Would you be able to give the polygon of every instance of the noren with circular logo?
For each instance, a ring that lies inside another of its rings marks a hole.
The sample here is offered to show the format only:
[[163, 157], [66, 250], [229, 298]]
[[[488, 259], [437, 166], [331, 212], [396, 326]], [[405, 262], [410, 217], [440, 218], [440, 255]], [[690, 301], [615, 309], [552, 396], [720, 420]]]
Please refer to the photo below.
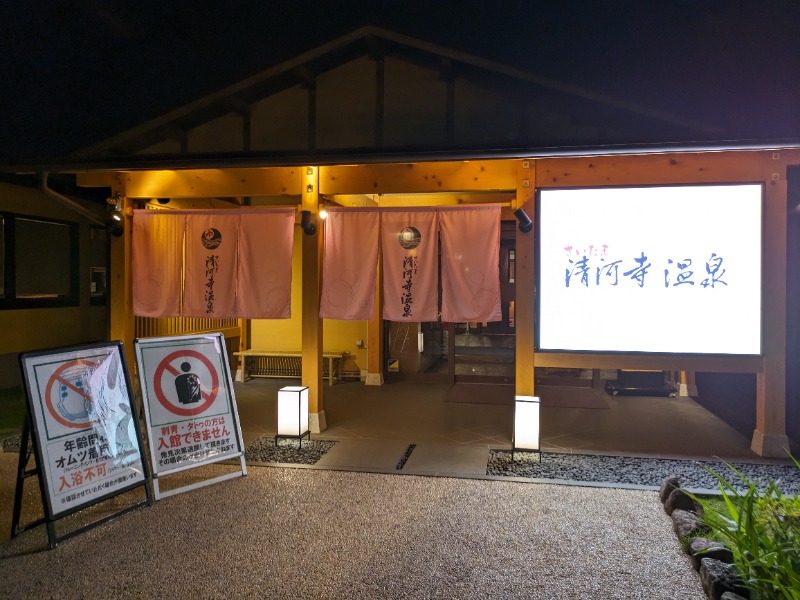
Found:
[[407, 226], [398, 235], [398, 239], [401, 246], [402, 247], [407, 250], [414, 249], [420, 245], [422, 238], [420, 231], [416, 228], [412, 226]]

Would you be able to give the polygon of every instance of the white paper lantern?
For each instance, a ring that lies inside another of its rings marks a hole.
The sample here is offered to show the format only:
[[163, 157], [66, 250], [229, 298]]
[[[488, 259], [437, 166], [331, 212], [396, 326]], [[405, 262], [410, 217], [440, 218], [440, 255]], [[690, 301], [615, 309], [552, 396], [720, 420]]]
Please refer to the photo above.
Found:
[[540, 422], [539, 418], [540, 408], [540, 398], [532, 396], [515, 396], [514, 428], [513, 445], [513, 449], [532, 450], [540, 450]]
[[278, 392], [277, 414], [278, 412], [277, 437], [291, 437], [300, 439], [307, 434], [310, 440], [309, 419], [309, 394], [308, 387], [292, 386], [282, 387]]

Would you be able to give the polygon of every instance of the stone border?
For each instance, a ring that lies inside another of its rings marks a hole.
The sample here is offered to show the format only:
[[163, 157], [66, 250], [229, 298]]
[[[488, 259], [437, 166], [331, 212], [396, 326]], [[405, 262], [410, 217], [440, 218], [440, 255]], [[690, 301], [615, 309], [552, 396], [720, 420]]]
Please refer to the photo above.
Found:
[[733, 563], [733, 555], [730, 549], [723, 544], [709, 539], [703, 536], [712, 530], [702, 522], [703, 509], [681, 486], [681, 480], [673, 476], [664, 480], [658, 493], [665, 511], [672, 519], [673, 527], [679, 542], [691, 559], [693, 567], [699, 574], [704, 591], [710, 600], [745, 600], [750, 598], [749, 591]]

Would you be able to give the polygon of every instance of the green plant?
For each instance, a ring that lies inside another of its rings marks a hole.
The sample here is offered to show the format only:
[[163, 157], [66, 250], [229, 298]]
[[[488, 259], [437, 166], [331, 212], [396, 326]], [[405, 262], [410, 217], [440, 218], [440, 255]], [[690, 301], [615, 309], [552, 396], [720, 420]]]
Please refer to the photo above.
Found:
[[19, 386], [12, 388], [6, 388], [0, 389], [0, 432], [7, 431], [9, 432], [21, 430], [27, 407], [24, 394], [21, 387]]
[[[769, 481], [762, 495], [754, 482], [728, 463], [728, 468], [738, 477], [738, 482], [730, 481], [712, 469], [708, 469], [718, 481], [723, 504], [699, 497], [693, 496], [703, 509], [702, 521], [712, 528], [713, 537], [727, 545], [733, 553], [735, 565], [751, 593], [752, 600], [763, 600], [779, 598], [800, 600], [800, 499], [796, 496], [784, 496], [775, 482]], [[796, 466], [800, 469], [800, 463], [792, 457]]]

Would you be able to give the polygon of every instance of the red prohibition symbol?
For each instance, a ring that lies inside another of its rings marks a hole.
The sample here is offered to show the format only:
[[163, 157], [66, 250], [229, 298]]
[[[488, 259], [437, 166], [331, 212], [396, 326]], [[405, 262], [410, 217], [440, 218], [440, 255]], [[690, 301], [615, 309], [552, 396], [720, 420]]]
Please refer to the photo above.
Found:
[[[99, 365], [88, 360], [78, 359], [62, 364], [52, 375], [48, 381], [45, 391], [45, 403], [50, 414], [58, 423], [66, 427], [78, 429], [85, 429], [89, 424], [88, 408], [92, 401], [90, 390], [85, 385], [88, 381], [88, 375]], [[84, 406], [73, 412], [69, 411], [64, 403], [69, 397], [70, 393], [77, 395], [78, 402]]]
[[[166, 356], [157, 366], [154, 377], [154, 389], [156, 397], [163, 407], [174, 414], [181, 416], [194, 416], [202, 413], [212, 405], [218, 393], [219, 387], [219, 378], [212, 362], [204, 355], [199, 352], [191, 350], [178, 350]], [[209, 392], [202, 392], [202, 402], [187, 408], [182, 408], [170, 402], [165, 393], [165, 385], [171, 385], [175, 378], [181, 375], [181, 371], [173, 364], [182, 358], [184, 363], [186, 358], [193, 358], [201, 362], [207, 369], [211, 378], [211, 387]], [[165, 373], [169, 373], [173, 378], [164, 378]]]

